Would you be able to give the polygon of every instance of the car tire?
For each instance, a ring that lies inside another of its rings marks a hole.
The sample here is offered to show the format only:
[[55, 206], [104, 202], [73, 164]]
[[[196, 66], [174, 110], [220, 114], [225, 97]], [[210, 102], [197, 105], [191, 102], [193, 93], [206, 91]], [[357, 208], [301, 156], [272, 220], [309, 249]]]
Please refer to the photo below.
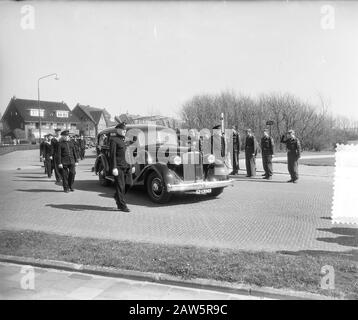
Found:
[[105, 178], [104, 167], [102, 163], [99, 164], [98, 173], [99, 181], [102, 186], [108, 186], [112, 183], [107, 179]]
[[171, 196], [171, 195], [166, 189], [162, 176], [155, 172], [151, 172], [146, 180], [146, 187], [148, 195], [151, 200], [152, 201], [156, 203], [166, 203], [170, 200]]
[[224, 189], [222, 186], [221, 188], [217, 188], [211, 189], [213, 190], [209, 193], [208, 194], [209, 197], [215, 197], [219, 196], [223, 191]]

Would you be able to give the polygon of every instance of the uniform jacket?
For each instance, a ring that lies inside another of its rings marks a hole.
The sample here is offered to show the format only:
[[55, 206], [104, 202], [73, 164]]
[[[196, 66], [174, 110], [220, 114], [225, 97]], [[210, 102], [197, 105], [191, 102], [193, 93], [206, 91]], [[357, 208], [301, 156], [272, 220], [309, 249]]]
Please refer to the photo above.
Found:
[[59, 139], [58, 141], [55, 137], [51, 139], [51, 143], [53, 148], [53, 155], [54, 159], [57, 158], [57, 154], [59, 142]]
[[236, 152], [240, 152], [240, 136], [238, 132], [237, 131], [233, 131], [233, 151]]
[[124, 139], [124, 137], [117, 136], [115, 137], [111, 137], [110, 144], [110, 166], [112, 170], [115, 168], [120, 168], [118, 169], [126, 170], [130, 167], [126, 160], [125, 153], [126, 155], [126, 145]]
[[44, 146], [45, 142], [43, 140], [40, 144], [40, 157], [43, 157], [44, 155]]
[[299, 158], [300, 158], [302, 149], [301, 150], [301, 145], [299, 139], [295, 137], [286, 139], [285, 138], [283, 135], [281, 138], [281, 143], [285, 143], [286, 145], [287, 150], [288, 154], [295, 155]]
[[78, 161], [76, 152], [75, 147], [72, 141], [65, 141], [63, 140], [58, 143], [57, 158], [58, 163], [63, 165], [67, 165], [74, 164]]
[[255, 137], [253, 136], [247, 136], [245, 140], [245, 153], [248, 154], [254, 154], [255, 156], [257, 155], [258, 147], [258, 143]]
[[49, 142], [45, 142], [43, 148], [43, 157], [47, 160], [49, 160], [50, 157], [53, 156], [53, 145]]
[[272, 137], [268, 137], [264, 136], [261, 139], [261, 150], [263, 155], [273, 155], [274, 153], [274, 142]]

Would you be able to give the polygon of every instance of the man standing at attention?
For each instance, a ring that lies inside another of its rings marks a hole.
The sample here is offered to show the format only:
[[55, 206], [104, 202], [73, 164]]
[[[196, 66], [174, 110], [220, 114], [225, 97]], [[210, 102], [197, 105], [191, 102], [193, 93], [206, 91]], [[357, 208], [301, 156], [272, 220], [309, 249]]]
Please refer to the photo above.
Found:
[[240, 143], [240, 136], [236, 125], [232, 126], [232, 142], [233, 146], [232, 150], [233, 156], [233, 169], [232, 173], [233, 175], [237, 175], [240, 169], [239, 164]]
[[281, 143], [285, 143], [286, 144], [287, 152], [287, 156], [288, 170], [290, 174], [291, 178], [288, 182], [290, 182], [297, 183], [298, 177], [298, 160], [301, 156], [301, 145], [299, 140], [295, 137], [295, 133], [293, 130], [289, 130], [287, 134], [286, 140], [284, 134], [281, 138]]
[[115, 186], [115, 192], [114, 196], [117, 206], [118, 210], [125, 212], [130, 212], [129, 208], [128, 208], [124, 198], [126, 191], [126, 179], [127, 181], [127, 186], [132, 184], [131, 178], [132, 180], [131, 168], [129, 164], [126, 160], [126, 146], [125, 142], [126, 128], [126, 124], [122, 122], [116, 125], [116, 136], [111, 137], [110, 144], [110, 164], [114, 178]]
[[58, 149], [58, 145], [61, 137], [60, 135], [61, 129], [57, 128], [56, 130], [55, 128], [55, 136], [51, 139], [51, 143], [53, 148], [53, 154], [52, 158], [54, 171], [55, 173], [56, 183], [60, 183], [62, 179], [61, 174], [59, 169], [57, 160], [58, 158], [57, 153]]
[[264, 129], [263, 136], [261, 140], [261, 144], [262, 160], [263, 166], [265, 173], [263, 179], [267, 179], [271, 181], [273, 172], [272, 165], [272, 160], [274, 153], [274, 143], [273, 138], [269, 136], [268, 129]]
[[251, 129], [247, 129], [246, 131], [245, 148], [245, 158], [247, 174], [246, 177], [254, 177], [256, 174], [256, 158], [258, 146], [258, 143], [256, 139], [252, 134]]
[[62, 137], [58, 145], [58, 150], [57, 155], [58, 167], [60, 168], [62, 175], [64, 193], [68, 193], [70, 191], [74, 191], [73, 186], [76, 172], [75, 168], [78, 164], [77, 154], [74, 145], [72, 141], [70, 141], [69, 131], [67, 130], [60, 133]]

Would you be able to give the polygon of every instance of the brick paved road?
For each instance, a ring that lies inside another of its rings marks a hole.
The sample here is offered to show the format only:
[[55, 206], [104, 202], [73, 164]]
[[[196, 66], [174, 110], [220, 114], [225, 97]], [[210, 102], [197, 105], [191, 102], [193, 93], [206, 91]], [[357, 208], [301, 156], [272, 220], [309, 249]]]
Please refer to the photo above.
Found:
[[[111, 299], [126, 300], [164, 300], [224, 300], [263, 299], [245, 295], [231, 294], [208, 290], [202, 290], [191, 288], [159, 284], [147, 282], [99, 276], [81, 273], [61, 271], [52, 269], [38, 268], [34, 268], [27, 266], [22, 266], [14, 264], [0, 263], [0, 300], [7, 299], [15, 300], [19, 299], [32, 300], [46, 299], [53, 300], [64, 299], [107, 300]], [[31, 274], [35, 275], [34, 281], [31, 283], [28, 279]]]
[[[46, 178], [38, 160], [38, 151], [22, 151], [0, 156], [0, 223], [1, 229], [30, 229], [71, 235], [185, 245], [193, 245], [241, 249], [274, 251], [279, 250], [322, 250], [337, 251], [350, 250], [358, 247], [356, 232], [352, 232], [352, 226], [333, 225], [329, 219], [331, 212], [333, 167], [300, 167], [302, 175], [299, 184], [287, 184], [288, 174], [276, 174], [273, 181], [258, 179], [247, 180], [242, 174], [236, 181], [234, 187], [229, 188], [217, 199], [207, 200], [205, 196], [187, 195], [181, 198], [175, 198], [169, 205], [159, 206], [151, 203], [142, 189], [132, 190], [128, 196], [128, 202], [132, 212], [128, 214], [112, 210], [114, 204], [112, 188], [99, 186], [97, 178], [90, 170], [94, 161], [93, 156], [79, 163], [75, 193], [63, 194], [61, 187]], [[275, 169], [286, 173], [286, 165], [275, 164]], [[314, 175], [322, 173], [322, 177]]]

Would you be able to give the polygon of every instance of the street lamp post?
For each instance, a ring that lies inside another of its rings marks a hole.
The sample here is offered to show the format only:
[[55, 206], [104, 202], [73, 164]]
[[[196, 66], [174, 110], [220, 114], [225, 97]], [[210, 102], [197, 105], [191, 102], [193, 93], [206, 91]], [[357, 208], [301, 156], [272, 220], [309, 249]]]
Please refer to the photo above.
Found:
[[38, 103], [39, 121], [39, 141], [40, 143], [41, 135], [41, 117], [40, 100], [40, 80], [41, 80], [48, 77], [54, 76], [55, 81], [56, 80], [59, 80], [57, 73], [53, 73], [48, 75], [43, 76], [38, 79]]

